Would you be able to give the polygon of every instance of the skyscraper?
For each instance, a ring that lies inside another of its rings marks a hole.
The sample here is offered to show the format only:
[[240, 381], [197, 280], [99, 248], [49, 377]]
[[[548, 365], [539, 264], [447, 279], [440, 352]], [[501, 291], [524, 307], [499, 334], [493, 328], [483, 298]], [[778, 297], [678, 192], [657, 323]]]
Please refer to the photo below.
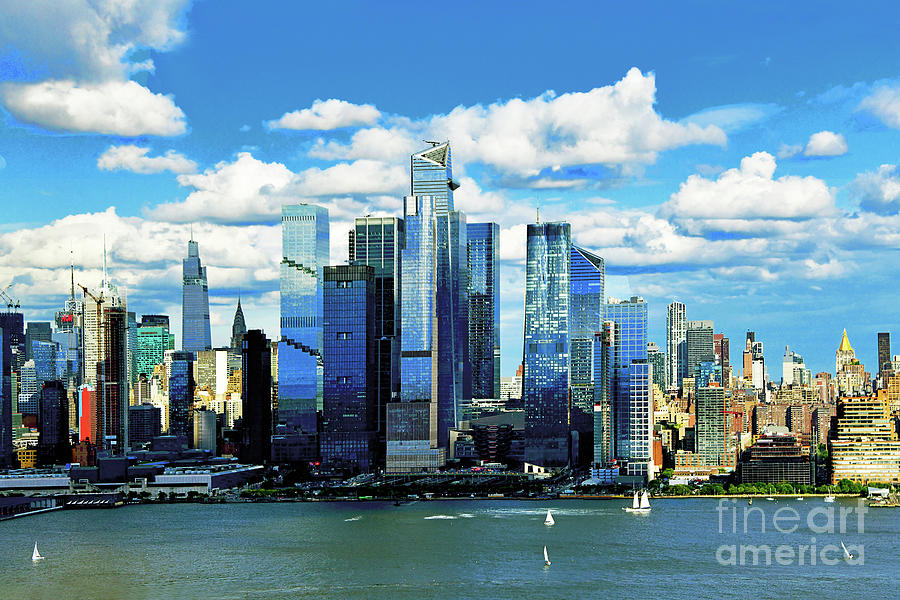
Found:
[[614, 429], [615, 433], [615, 454], [619, 460], [627, 462], [629, 475], [652, 476], [652, 427], [653, 423], [652, 366], [647, 359], [647, 306], [642, 297], [634, 296], [627, 300], [609, 298], [606, 307], [606, 319], [615, 323], [614, 347], [611, 374]]
[[660, 351], [659, 345], [652, 341], [647, 344], [648, 361], [653, 365], [653, 384], [657, 385], [663, 392], [666, 388], [665, 382], [666, 368], [665, 364], [666, 360], [666, 355]]
[[43, 384], [40, 394], [40, 418], [39, 459], [42, 464], [63, 464], [71, 462], [69, 431], [68, 400], [66, 396], [66, 389], [62, 382], [53, 380]]
[[668, 388], [680, 388], [683, 377], [687, 374], [686, 312], [685, 305], [676, 301], [668, 304], [667, 311], [666, 367], [666, 382]]
[[24, 319], [22, 313], [10, 308], [4, 312], [0, 312], [0, 335], [2, 339], [0, 346], [0, 363], [2, 363], [2, 388], [0, 388], [0, 466], [12, 466], [13, 456], [12, 432], [13, 388], [12, 381], [14, 372], [18, 373], [21, 365], [25, 358], [24, 354], [25, 350]]
[[468, 303], [469, 327], [468, 336], [470, 369], [466, 369], [464, 376], [471, 390], [470, 398], [500, 398], [499, 280], [499, 225], [495, 223], [469, 223], [467, 227], [467, 252], [469, 272], [468, 285]]
[[51, 341], [51, 326], [50, 322], [28, 322], [26, 325], [25, 338], [26, 360], [33, 359], [33, 350], [32, 343], [35, 341], [42, 341], [47, 342]]
[[242, 349], [242, 341], [243, 335], [247, 333], [247, 328], [239, 297], [232, 325], [232, 333], [230, 346], [231, 352], [235, 355], [240, 356]]
[[571, 232], [569, 224], [564, 222], [529, 224], [527, 230], [525, 311], [523, 358], [523, 395], [525, 410], [525, 462], [546, 467], [564, 467], [568, 461], [569, 419], [568, 415], [570, 271]]
[[292, 429], [314, 434], [317, 430], [317, 411], [322, 410], [322, 347], [323, 297], [322, 284], [323, 270], [329, 261], [329, 217], [327, 209], [316, 205], [282, 205], [282, 255], [280, 279], [281, 303], [281, 340], [278, 352], [278, 420]]
[[183, 261], [182, 350], [193, 352], [211, 349], [211, 342], [207, 276], [206, 268], [202, 266], [199, 254], [199, 247], [197, 242], [191, 239], [188, 244], [188, 255]]
[[687, 367], [686, 376], [693, 376], [697, 365], [701, 362], [715, 362], [713, 321], [703, 320], [701, 321], [686, 321]]
[[151, 377], [157, 364], [163, 364], [166, 351], [173, 349], [171, 345], [171, 336], [168, 325], [156, 324], [152, 325], [143, 323], [135, 330], [134, 370], [138, 378], [141, 374]]
[[724, 388], [717, 386], [706, 386], [696, 388], [696, 427], [697, 453], [701, 465], [710, 466], [717, 466], [722, 464], [726, 449], [727, 435], [725, 414], [726, 406]]
[[193, 412], [192, 408], [195, 384], [194, 379], [194, 360], [195, 356], [193, 352], [169, 350], [165, 355], [165, 362], [168, 368], [169, 422], [169, 435], [179, 436], [183, 442], [187, 443], [192, 440], [193, 428], [192, 420]]
[[378, 445], [378, 463], [383, 465], [386, 445], [387, 417], [387, 404], [393, 400], [398, 400], [400, 395], [401, 309], [401, 258], [406, 238], [405, 220], [395, 217], [362, 217], [355, 219], [354, 228], [350, 233], [349, 259], [350, 265], [364, 265], [373, 267], [375, 291], [374, 320], [374, 334], [376, 342], [376, 393]]
[[891, 370], [891, 353], [890, 332], [878, 332], [877, 337], [878, 365], [878, 372], [881, 373], [882, 371]]
[[375, 285], [374, 267], [359, 265], [327, 266], [324, 271], [324, 403], [321, 442], [321, 459], [329, 464], [345, 466], [356, 472], [370, 472], [374, 467], [377, 418], [377, 392], [376, 351], [374, 332]]
[[271, 458], [272, 414], [271, 397], [272, 377], [271, 350], [269, 341], [261, 330], [250, 330], [242, 338], [242, 441], [240, 451], [240, 458], [242, 462], [253, 464], [268, 462]]

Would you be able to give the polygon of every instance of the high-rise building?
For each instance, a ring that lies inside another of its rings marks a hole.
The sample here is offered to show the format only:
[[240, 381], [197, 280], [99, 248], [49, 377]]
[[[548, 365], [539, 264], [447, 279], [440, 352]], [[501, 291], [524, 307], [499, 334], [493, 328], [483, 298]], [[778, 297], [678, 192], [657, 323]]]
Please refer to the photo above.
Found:
[[217, 436], [217, 415], [215, 411], [204, 409], [199, 409], [194, 411], [193, 418], [193, 448], [200, 450], [204, 450], [209, 451], [211, 455], [216, 456]]
[[327, 266], [324, 271], [324, 405], [320, 448], [322, 460], [328, 464], [344, 466], [355, 472], [368, 472], [375, 468], [377, 413], [377, 388], [375, 322], [375, 286], [374, 267], [362, 265]]
[[887, 370], [891, 370], [891, 355], [890, 332], [878, 332], [877, 337], [878, 365], [878, 372], [880, 373]]
[[713, 335], [714, 345], [714, 353], [716, 362], [722, 367], [723, 371], [730, 366], [729, 345], [730, 345], [729, 338], [726, 338], [721, 332]]
[[210, 317], [209, 312], [207, 273], [200, 260], [198, 243], [192, 239], [188, 242], [188, 255], [183, 259], [182, 350], [192, 352], [211, 349]]
[[544, 467], [562, 467], [568, 463], [569, 420], [568, 409], [569, 375], [569, 334], [571, 229], [568, 222], [532, 223], [527, 228], [525, 312], [523, 357], [523, 397], [525, 409], [525, 462]]
[[657, 386], [662, 390], [666, 389], [665, 381], [666, 369], [666, 355], [660, 351], [659, 346], [653, 341], [648, 342], [647, 349], [648, 361], [653, 365], [653, 384]]
[[153, 374], [156, 365], [163, 364], [166, 351], [174, 349], [171, 344], [172, 338], [167, 325], [146, 325], [142, 323], [135, 331], [134, 364], [134, 371], [138, 377], [143, 374], [149, 377]]
[[71, 448], [69, 436], [69, 418], [68, 411], [69, 405], [65, 387], [62, 382], [53, 380], [43, 384], [40, 394], [40, 433], [38, 455], [41, 464], [63, 464], [71, 462]]
[[687, 361], [686, 370], [687, 376], [691, 376], [695, 371], [697, 364], [708, 361], [715, 362], [713, 322], [706, 320], [702, 321], [687, 321], [685, 330], [687, 353]]
[[52, 338], [51, 327], [51, 322], [26, 322], [25, 338], [26, 360], [33, 359], [33, 349], [32, 345], [34, 341], [39, 341], [50, 342]]
[[184, 444], [192, 440], [193, 427], [191, 422], [193, 414], [192, 409], [195, 385], [194, 376], [194, 353], [189, 351], [182, 351], [170, 350], [165, 353], [165, 362], [167, 366], [168, 382], [169, 418], [169, 435], [179, 436]]
[[376, 368], [377, 378], [376, 399], [377, 413], [376, 428], [378, 433], [377, 464], [384, 464], [387, 424], [387, 404], [400, 397], [401, 307], [401, 259], [406, 237], [405, 220], [395, 217], [362, 217], [356, 219], [350, 234], [350, 246], [349, 261], [350, 265], [366, 265], [374, 268], [375, 299], [374, 314], [374, 334], [376, 342]]
[[242, 345], [242, 441], [240, 451], [240, 458], [243, 463], [260, 464], [271, 460], [272, 415], [272, 365], [270, 345], [269, 341], [261, 330], [250, 330], [243, 336]]
[[232, 325], [232, 332], [230, 348], [233, 355], [240, 357], [242, 349], [242, 341], [243, 335], [247, 333], [247, 329], [244, 315], [242, 309], [239, 297]]
[[149, 403], [142, 403], [129, 407], [129, 441], [133, 447], [142, 444], [150, 442], [153, 438], [161, 435], [161, 429], [162, 417], [160, 408]]
[[615, 436], [613, 414], [613, 407], [612, 364], [614, 351], [616, 323], [606, 319], [602, 326], [602, 330], [594, 334], [594, 378], [593, 465], [600, 468], [605, 468], [615, 461]]
[[640, 296], [632, 296], [628, 301], [610, 297], [606, 305], [606, 319], [615, 323], [615, 329], [611, 370], [611, 389], [613, 428], [615, 435], [615, 454], [618, 459], [627, 463], [628, 475], [653, 476], [652, 433], [653, 419], [652, 366], [647, 359], [647, 305]]
[[469, 325], [468, 337], [470, 369], [465, 369], [464, 378], [470, 378], [471, 398], [482, 399], [495, 399], [500, 397], [499, 280], [499, 225], [495, 223], [468, 223], [467, 228], [467, 252], [469, 272], [468, 287], [468, 303]]
[[844, 479], [862, 483], [870, 482], [900, 483], [900, 443], [891, 417], [886, 394], [881, 393], [876, 396], [844, 397], [838, 400], [836, 419], [829, 444], [832, 466], [831, 483], [835, 484]]
[[9, 309], [4, 312], [0, 312], [0, 335], [2, 339], [0, 346], [0, 363], [2, 363], [2, 387], [0, 387], [0, 466], [13, 466], [13, 447], [12, 416], [14, 404], [14, 394], [19, 393], [13, 390], [13, 374], [18, 373], [25, 358], [25, 346], [24, 319], [22, 313], [15, 310]]
[[282, 259], [280, 268], [281, 314], [281, 340], [278, 353], [278, 420], [292, 429], [314, 434], [317, 430], [317, 412], [322, 410], [322, 343], [323, 297], [322, 284], [323, 270], [329, 261], [329, 218], [327, 209], [316, 205], [282, 205]]
[[717, 466], [722, 465], [726, 451], [727, 434], [725, 414], [726, 406], [724, 388], [717, 386], [696, 387], [696, 442], [698, 459], [703, 466]]
[[796, 370], [804, 371], [805, 367], [803, 357], [797, 353], [789, 349], [789, 346], [786, 346], [782, 365], [782, 385], [792, 385], [795, 383], [799, 384], [803, 381], [795, 381], [795, 375], [799, 375], [798, 379], [802, 379], [802, 374], [795, 374]]
[[683, 303], [675, 301], [667, 305], [666, 374], [667, 387], [676, 388], [681, 388], [681, 381], [687, 374], [686, 308]]
[[601, 347], [596, 344], [595, 336], [603, 330], [605, 291], [605, 263], [602, 258], [582, 248], [573, 245], [570, 250], [569, 338], [569, 366], [570, 400], [569, 415], [571, 460], [573, 464], [588, 464], [593, 461], [594, 407], [597, 398], [595, 387], [602, 384], [602, 375], [595, 369], [600, 363], [595, 358], [595, 350]]
[[855, 359], [855, 353], [849, 341], [846, 330], [845, 328], [842, 334], [842, 338], [839, 346], [836, 352], [836, 364], [835, 373], [838, 374], [842, 371], [842, 367]]

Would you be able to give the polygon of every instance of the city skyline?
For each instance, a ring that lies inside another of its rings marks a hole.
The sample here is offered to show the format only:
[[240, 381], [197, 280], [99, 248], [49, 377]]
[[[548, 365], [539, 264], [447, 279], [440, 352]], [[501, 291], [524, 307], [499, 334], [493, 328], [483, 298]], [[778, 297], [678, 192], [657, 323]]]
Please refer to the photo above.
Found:
[[[579, 36], [592, 22], [563, 21], [567, 40], [557, 49], [551, 36], [526, 49], [493, 26], [491, 41], [475, 41], [477, 30], [498, 23], [502, 7], [485, 8], [483, 22], [451, 52], [461, 73], [454, 86], [437, 86], [434, 73], [416, 73], [422, 83], [403, 95], [395, 91], [409, 74], [396, 41], [375, 44], [366, 22], [384, 25], [383, 34], [420, 25], [419, 17], [389, 7], [344, 21], [354, 40], [315, 67], [296, 66], [305, 76], [281, 88], [249, 67], [253, 59], [287, 67], [281, 55], [318, 48], [337, 50], [317, 32], [304, 42], [258, 38], [299, 7], [279, 6], [279, 18], [260, 12], [237, 19], [238, 4], [172, 4], [106, 21], [84, 12], [61, 10], [59, 18], [91, 26], [93, 49], [73, 48], [65, 36], [51, 38], [53, 19], [30, 19], [26, 5], [13, 2], [2, 8], [1, 45], [0, 201], [12, 208], [0, 235], [0, 284], [22, 302], [26, 320], [49, 320], [68, 295], [70, 257], [74, 256], [79, 282], [94, 288], [101, 281], [102, 233], [107, 235], [110, 278], [129, 294], [129, 311], [168, 314], [181, 344], [178, 270], [192, 223], [208, 271], [214, 346], [226, 346], [239, 291], [249, 326], [277, 336], [280, 205], [304, 202], [329, 207], [332, 223], [329, 265], [346, 261], [346, 233], [362, 215], [402, 217], [402, 197], [410, 180], [404, 164], [425, 138], [453, 142], [459, 188], [454, 200], [470, 221], [500, 223], [501, 374], [512, 375], [521, 358], [526, 228], [540, 203], [542, 220], [570, 220], [574, 242], [607, 260], [607, 296], [642, 295], [648, 303], [649, 340], [665, 346], [666, 305], [677, 299], [686, 305], [686, 320], [711, 320], [737, 347], [749, 328], [765, 343], [767, 365], [777, 365], [786, 344], [801, 354], [812, 371], [829, 370], [830, 353], [845, 326], [863, 363], [877, 372], [876, 332], [893, 329], [890, 272], [884, 257], [896, 240], [895, 166], [897, 70], [880, 56], [890, 56], [877, 22], [846, 19], [836, 8], [820, 19], [818, 33], [795, 31], [752, 8], [724, 7], [717, 18], [698, 18], [699, 4], [682, 9], [658, 6], [681, 33], [705, 32], [673, 59], [665, 50], [673, 34], [658, 25], [644, 25], [654, 43], [629, 57], [610, 50], [639, 25], [621, 12], [604, 17], [623, 29], [605, 36]], [[69, 101], [80, 93], [138, 107], [112, 122], [80, 114]], [[492, 76], [504, 42], [519, 50], [532, 73], [513, 66], [508, 82]], [[235, 37], [230, 21], [241, 22], [254, 58], [238, 56], [224, 44]], [[233, 68], [233, 78], [192, 80], [213, 58]], [[374, 59], [388, 64], [361, 78], [356, 47], [370, 47]], [[765, 51], [750, 50], [755, 26], [767, 31]], [[540, 13], [526, 4], [515, 15], [524, 23], [536, 21]], [[721, 22], [746, 22], [723, 39]], [[811, 34], [836, 39], [834, 45], [811, 44]], [[569, 141], [551, 136], [553, 129], [575, 132]], [[307, 7], [313, 16], [328, 17], [326, 7]], [[64, 124], [52, 115], [67, 107], [70, 119]], [[213, 101], [211, 93], [225, 93], [233, 102]], [[257, 90], [251, 102], [239, 87]]]

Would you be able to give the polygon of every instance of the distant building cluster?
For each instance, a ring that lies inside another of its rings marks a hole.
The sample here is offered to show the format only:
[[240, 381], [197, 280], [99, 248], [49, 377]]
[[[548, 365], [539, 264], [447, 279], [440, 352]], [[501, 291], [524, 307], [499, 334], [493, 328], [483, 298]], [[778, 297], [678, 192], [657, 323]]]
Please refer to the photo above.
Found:
[[687, 306], [675, 300], [666, 308], [666, 338], [662, 347], [648, 338], [648, 306], [642, 297], [606, 297], [606, 260], [574, 242], [569, 222], [540, 222], [527, 225], [522, 362], [513, 377], [500, 377], [499, 306], [499, 225], [470, 222], [455, 206], [450, 143], [435, 143], [410, 157], [410, 194], [403, 199], [403, 215], [357, 217], [349, 234], [347, 261], [331, 266], [329, 210], [310, 204], [283, 205], [281, 214], [280, 325], [277, 337], [248, 327], [238, 298], [229, 345], [212, 347], [207, 274], [197, 241], [190, 239], [183, 263], [182, 344], [177, 348], [167, 315], [143, 314], [139, 321], [105, 271], [100, 287], [76, 289], [73, 265], [70, 295], [52, 322], [25, 322], [17, 301], [4, 294], [8, 309], [1, 314], [0, 463], [7, 468], [76, 463], [89, 467], [104, 458], [138, 454], [161, 442], [251, 464], [291, 464], [333, 473], [419, 473], [456, 465], [501, 464], [540, 475], [567, 467], [589, 471], [596, 482], [647, 482], [666, 469], [688, 479], [732, 472], [739, 481], [814, 484], [822, 479], [900, 482], [900, 442], [896, 420], [900, 410], [900, 357], [892, 357], [889, 333], [878, 333], [878, 373], [873, 377], [857, 359], [845, 331], [836, 352], [834, 373], [811, 373], [801, 355], [786, 346], [778, 382], [771, 380], [760, 341], [752, 330], [736, 349], [711, 320], [689, 320]]

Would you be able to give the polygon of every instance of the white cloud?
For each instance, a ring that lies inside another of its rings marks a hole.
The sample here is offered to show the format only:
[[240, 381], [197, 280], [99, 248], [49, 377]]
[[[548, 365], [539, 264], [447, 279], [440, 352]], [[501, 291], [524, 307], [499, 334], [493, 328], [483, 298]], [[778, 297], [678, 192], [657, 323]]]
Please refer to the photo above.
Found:
[[76, 132], [92, 132], [130, 137], [145, 135], [173, 136], [183, 134], [186, 130], [184, 113], [177, 107], [169, 96], [154, 93], [133, 81], [109, 81], [97, 84], [79, 84], [71, 80], [51, 80], [33, 84], [7, 83], [0, 86], [0, 96], [9, 111], [19, 120], [54, 130]]
[[690, 144], [725, 144], [726, 136], [720, 127], [666, 121], [655, 110], [655, 75], [632, 68], [623, 79], [613, 85], [597, 88], [587, 92], [575, 92], [558, 95], [551, 91], [530, 100], [513, 99], [488, 105], [459, 106], [447, 114], [440, 114], [418, 121], [400, 118], [392, 119], [391, 125], [355, 134], [347, 145], [335, 141], [318, 143], [313, 150], [315, 156], [333, 158], [367, 158], [396, 162], [408, 151], [412, 140], [431, 139], [452, 141], [456, 168], [463, 162], [481, 162], [505, 173], [532, 178], [547, 168], [600, 164], [621, 168], [626, 171], [637, 166], [654, 162], [659, 152]]
[[758, 152], [741, 160], [740, 168], [727, 170], [715, 180], [706, 179], [696, 174], [690, 176], [660, 209], [660, 216], [678, 219], [689, 218], [716, 219], [757, 219], [764, 218], [785, 219], [808, 218], [834, 213], [833, 196], [825, 182], [814, 177], [783, 176], [777, 179], [772, 178], [777, 164], [773, 156], [764, 152]]
[[141, 147], [134, 145], [123, 145], [121, 146], [111, 146], [98, 157], [97, 165], [99, 169], [111, 171], [116, 170], [126, 170], [144, 174], [159, 173], [167, 170], [179, 174], [191, 173], [197, 170], [197, 163], [172, 150], [167, 151], [165, 155], [153, 157], [147, 156], [150, 149], [146, 147]]
[[326, 169], [310, 168], [299, 173], [289, 192], [302, 196], [327, 196], [353, 194], [384, 194], [388, 193], [401, 194], [408, 190], [409, 176], [405, 165], [389, 165], [378, 161], [366, 160], [358, 160], [351, 163], [340, 163]]
[[858, 108], [872, 113], [888, 126], [894, 128], [900, 128], [900, 86], [896, 85], [881, 85], [875, 88], [873, 92], [861, 101]]
[[313, 130], [330, 130], [344, 127], [372, 125], [380, 118], [381, 114], [373, 105], [368, 104], [358, 105], [343, 100], [333, 99], [323, 101], [318, 99], [313, 102], [312, 107], [286, 113], [277, 120], [268, 121], [266, 124], [269, 129]]
[[830, 131], [824, 130], [811, 135], [804, 151], [804, 156], [817, 157], [825, 157], [842, 155], [847, 153], [848, 147], [846, 140], [842, 134], [837, 134]]
[[786, 159], [791, 158], [802, 152], [804, 148], [802, 144], [796, 145], [790, 145], [783, 142], [777, 153], [777, 159]]
[[853, 191], [859, 202], [862, 209], [881, 214], [896, 214], [900, 209], [900, 176], [895, 165], [883, 164], [874, 172], [867, 172], [857, 175], [852, 185]]
[[682, 119], [680, 123], [692, 123], [704, 127], [711, 125], [717, 126], [729, 134], [760, 123], [781, 112], [782, 108], [775, 104], [745, 103], [710, 107]]

